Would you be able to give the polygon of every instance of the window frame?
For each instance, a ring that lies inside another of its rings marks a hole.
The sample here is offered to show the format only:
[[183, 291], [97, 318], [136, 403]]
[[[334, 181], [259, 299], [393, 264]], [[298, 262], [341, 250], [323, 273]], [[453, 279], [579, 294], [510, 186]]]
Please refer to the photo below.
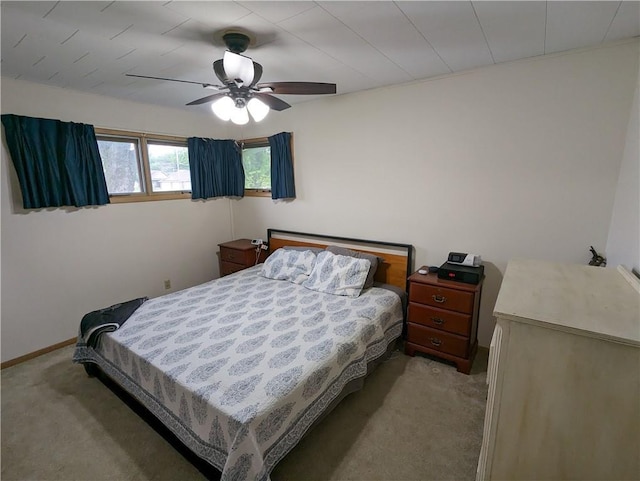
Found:
[[111, 203], [123, 203], [153, 201], [185, 199], [191, 199], [191, 191], [175, 191], [153, 192], [151, 174], [148, 151], [148, 142], [154, 143], [162, 143], [170, 145], [177, 145], [187, 147], [187, 138], [185, 137], [111, 129], [95, 127], [96, 140], [123, 140], [136, 141], [138, 148], [138, 169], [141, 176], [141, 182], [142, 192], [138, 193], [109, 193], [109, 198]]

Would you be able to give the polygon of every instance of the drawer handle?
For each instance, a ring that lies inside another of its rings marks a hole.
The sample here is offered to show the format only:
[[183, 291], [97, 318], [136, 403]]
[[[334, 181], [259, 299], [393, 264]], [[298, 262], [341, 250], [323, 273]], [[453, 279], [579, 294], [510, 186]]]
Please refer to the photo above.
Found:
[[441, 346], [442, 342], [440, 339], [436, 338], [430, 338], [430, 340], [431, 344], [437, 347]]
[[446, 297], [438, 295], [433, 295], [432, 297], [434, 301], [439, 303], [443, 303], [446, 301]]
[[436, 324], [439, 325], [443, 325], [445, 321], [444, 319], [435, 317], [431, 317], [430, 319]]

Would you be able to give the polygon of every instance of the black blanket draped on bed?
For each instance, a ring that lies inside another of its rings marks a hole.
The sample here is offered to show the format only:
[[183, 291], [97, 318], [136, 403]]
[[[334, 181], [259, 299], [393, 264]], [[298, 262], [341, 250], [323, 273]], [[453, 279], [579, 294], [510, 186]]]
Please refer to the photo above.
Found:
[[98, 338], [102, 333], [115, 331], [135, 312], [138, 307], [148, 300], [147, 296], [125, 302], [113, 305], [107, 308], [91, 312], [83, 316], [80, 325], [80, 331], [79, 333], [80, 341], [91, 347], [96, 347]]

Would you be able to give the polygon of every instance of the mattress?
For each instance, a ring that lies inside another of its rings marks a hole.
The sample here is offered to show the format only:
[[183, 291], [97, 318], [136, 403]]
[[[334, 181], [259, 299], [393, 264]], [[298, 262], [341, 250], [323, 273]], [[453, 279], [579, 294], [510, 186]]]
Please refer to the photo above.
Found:
[[401, 335], [403, 317], [400, 297], [387, 289], [372, 287], [356, 298], [320, 293], [290, 282], [267, 279], [260, 275], [260, 265], [217, 280], [147, 301], [115, 332], [102, 335], [96, 348], [77, 347], [73, 361], [95, 363], [153, 413], [190, 449], [222, 472], [222, 480], [267, 480], [272, 469], [299, 441], [314, 422], [339, 395], [346, 384], [367, 374], [367, 364], [385, 353], [389, 344]]

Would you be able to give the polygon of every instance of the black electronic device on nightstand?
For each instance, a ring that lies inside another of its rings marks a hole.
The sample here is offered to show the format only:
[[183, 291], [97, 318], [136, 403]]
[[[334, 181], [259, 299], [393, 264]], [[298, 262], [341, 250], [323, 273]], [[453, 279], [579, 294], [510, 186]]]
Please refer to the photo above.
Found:
[[439, 267], [437, 275], [439, 279], [443, 279], [471, 284], [478, 284], [482, 279], [484, 275], [484, 266], [480, 265], [476, 267], [470, 267], [446, 262]]

